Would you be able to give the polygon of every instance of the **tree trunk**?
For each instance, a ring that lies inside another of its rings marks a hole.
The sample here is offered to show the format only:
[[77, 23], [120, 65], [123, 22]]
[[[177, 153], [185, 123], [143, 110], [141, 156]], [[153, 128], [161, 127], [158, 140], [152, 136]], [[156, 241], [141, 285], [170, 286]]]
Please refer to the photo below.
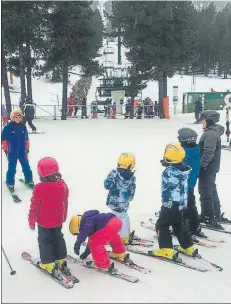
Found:
[[135, 97], [133, 93], [132, 95], [131, 98], [131, 102], [130, 117], [128, 118], [133, 119], [134, 117], [134, 101]]
[[2, 64], [1, 74], [2, 82], [4, 90], [5, 101], [6, 105], [6, 109], [8, 113], [8, 119], [12, 110], [11, 103], [10, 93], [9, 90], [9, 86], [7, 74], [6, 61], [4, 52], [2, 49], [1, 58], [1, 66]]
[[62, 111], [61, 120], [66, 120], [67, 118], [67, 102], [68, 84], [68, 59], [65, 59], [63, 62], [63, 86], [62, 103]]
[[21, 105], [23, 105], [26, 99], [26, 90], [25, 77], [25, 73], [24, 56], [23, 47], [23, 43], [20, 43], [19, 48], [19, 56], [20, 72], [20, 77], [21, 93]]
[[163, 102], [163, 81], [162, 72], [161, 74], [158, 82], [159, 92], [159, 115], [160, 119], [163, 119], [164, 117]]
[[26, 48], [25, 52], [26, 58], [26, 70], [27, 88], [27, 96], [28, 100], [32, 102], [32, 72], [31, 55], [30, 44], [29, 39], [26, 43]]

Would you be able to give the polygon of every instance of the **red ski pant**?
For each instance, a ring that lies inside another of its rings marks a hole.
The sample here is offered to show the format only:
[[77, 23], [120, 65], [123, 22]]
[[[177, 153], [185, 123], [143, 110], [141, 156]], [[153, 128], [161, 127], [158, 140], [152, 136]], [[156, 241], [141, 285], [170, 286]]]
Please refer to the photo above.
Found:
[[109, 221], [105, 227], [91, 235], [89, 238], [89, 245], [92, 256], [93, 259], [97, 267], [107, 269], [110, 265], [110, 259], [107, 252], [105, 248], [105, 245], [109, 243], [112, 248], [112, 252], [120, 254], [125, 252], [125, 247], [118, 233], [122, 227], [122, 223], [120, 219], [119, 219], [115, 217]]
[[98, 112], [93, 112], [92, 118], [98, 118], [98, 114], [97, 116]]

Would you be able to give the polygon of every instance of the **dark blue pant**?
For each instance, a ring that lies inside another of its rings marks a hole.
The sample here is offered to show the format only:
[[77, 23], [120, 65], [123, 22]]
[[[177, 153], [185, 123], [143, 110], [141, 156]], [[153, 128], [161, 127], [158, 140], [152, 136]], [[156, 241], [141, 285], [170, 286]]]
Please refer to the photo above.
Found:
[[30, 167], [29, 162], [27, 158], [19, 158], [21, 159], [13, 158], [8, 158], [8, 170], [6, 174], [6, 184], [9, 185], [14, 185], [15, 183], [15, 178], [17, 162], [18, 159], [21, 165], [25, 180], [25, 182], [31, 182], [33, 181], [32, 172]]

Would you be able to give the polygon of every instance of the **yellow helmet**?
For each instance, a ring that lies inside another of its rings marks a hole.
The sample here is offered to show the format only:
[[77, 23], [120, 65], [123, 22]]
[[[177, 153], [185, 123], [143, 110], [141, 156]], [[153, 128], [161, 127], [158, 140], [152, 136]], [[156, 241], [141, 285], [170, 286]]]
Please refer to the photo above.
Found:
[[71, 234], [75, 235], [79, 234], [80, 224], [82, 217], [82, 215], [75, 215], [77, 216], [73, 216], [69, 224], [69, 230]]
[[171, 164], [176, 164], [181, 163], [185, 156], [185, 152], [181, 145], [177, 143], [171, 143], [166, 146], [164, 154], [164, 162]]
[[133, 154], [129, 153], [125, 153], [121, 154], [118, 160], [118, 168], [126, 169], [132, 171], [134, 169], [135, 165], [135, 156], [134, 158]]

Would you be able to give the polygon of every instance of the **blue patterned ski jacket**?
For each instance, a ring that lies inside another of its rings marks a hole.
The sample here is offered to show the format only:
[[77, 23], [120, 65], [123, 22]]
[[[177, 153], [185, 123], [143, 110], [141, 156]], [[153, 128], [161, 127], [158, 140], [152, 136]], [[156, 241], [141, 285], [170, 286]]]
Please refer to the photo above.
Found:
[[[162, 193], [162, 205], [163, 207], [172, 208], [174, 204], [175, 205], [177, 204], [179, 208], [179, 210], [187, 209], [188, 184], [188, 180], [191, 169], [189, 166], [185, 166], [181, 164], [177, 165], [171, 165], [167, 167], [164, 171], [162, 175], [162, 185], [161, 189]], [[184, 168], [184, 170], [181, 169]]]
[[133, 200], [135, 192], [136, 186], [135, 181], [136, 183], [136, 179], [134, 175], [128, 180], [124, 179], [117, 170], [112, 170], [107, 177], [104, 182], [104, 186], [109, 192], [107, 199], [107, 203], [108, 207], [117, 212], [124, 213], [122, 212], [127, 212], [127, 211], [129, 207], [129, 202]]

